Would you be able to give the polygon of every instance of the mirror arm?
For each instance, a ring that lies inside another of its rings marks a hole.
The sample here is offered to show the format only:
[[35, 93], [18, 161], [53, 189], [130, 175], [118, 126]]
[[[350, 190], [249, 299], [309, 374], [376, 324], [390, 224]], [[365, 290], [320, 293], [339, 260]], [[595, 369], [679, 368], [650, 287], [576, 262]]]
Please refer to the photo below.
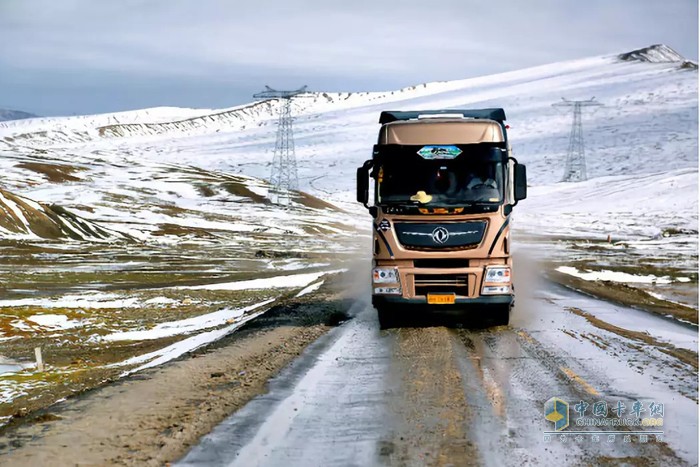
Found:
[[[519, 200], [515, 199], [515, 179], [513, 179], [511, 185], [513, 189], [513, 199], [514, 203], [510, 205], [512, 211], [512, 208], [516, 206], [518, 204]], [[513, 160], [517, 167], [518, 163], [517, 159], [509, 155], [508, 160]], [[513, 174], [515, 174], [515, 170], [514, 168]]]
[[[368, 178], [370, 175], [369, 170], [373, 167], [374, 163], [373, 160], [369, 160], [365, 161], [362, 167], [365, 171]], [[364, 207], [369, 210], [371, 208], [368, 204], [369, 199], [368, 201], [363, 203]], [[368, 183], [368, 194], [369, 192], [369, 181]]]

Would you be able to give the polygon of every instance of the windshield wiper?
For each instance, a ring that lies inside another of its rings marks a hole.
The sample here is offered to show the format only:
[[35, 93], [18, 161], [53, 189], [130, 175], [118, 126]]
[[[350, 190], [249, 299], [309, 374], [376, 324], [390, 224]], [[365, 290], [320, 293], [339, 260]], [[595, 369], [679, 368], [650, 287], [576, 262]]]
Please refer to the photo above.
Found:
[[422, 206], [421, 204], [416, 201], [404, 200], [400, 201], [384, 201], [380, 203], [380, 204], [393, 207], [411, 207]]

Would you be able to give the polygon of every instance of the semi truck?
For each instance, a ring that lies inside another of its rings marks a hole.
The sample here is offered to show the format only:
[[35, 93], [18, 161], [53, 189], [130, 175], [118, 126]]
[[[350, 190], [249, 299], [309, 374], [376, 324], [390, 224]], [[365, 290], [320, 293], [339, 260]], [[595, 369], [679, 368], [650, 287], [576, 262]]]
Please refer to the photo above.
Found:
[[[370, 159], [357, 169], [357, 200], [367, 208], [373, 219], [372, 239], [373, 259], [371, 278], [372, 300], [382, 328], [399, 326], [409, 314], [429, 315], [444, 312], [455, 314], [463, 322], [484, 318], [497, 325], [508, 324], [514, 300], [510, 230], [512, 209], [527, 196], [526, 167], [513, 157], [508, 138], [505, 111], [500, 108], [457, 110], [381, 111], [379, 136]], [[370, 204], [370, 185], [373, 186], [373, 202]]]

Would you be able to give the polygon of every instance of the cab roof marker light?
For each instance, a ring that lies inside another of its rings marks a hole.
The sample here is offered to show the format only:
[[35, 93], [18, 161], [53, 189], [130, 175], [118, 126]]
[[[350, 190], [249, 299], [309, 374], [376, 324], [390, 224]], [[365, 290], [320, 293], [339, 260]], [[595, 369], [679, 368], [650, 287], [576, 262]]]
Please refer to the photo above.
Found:
[[420, 120], [423, 119], [431, 119], [450, 118], [454, 118], [465, 119], [464, 115], [460, 114], [453, 114], [446, 113], [442, 114], [419, 114], [417, 118]]

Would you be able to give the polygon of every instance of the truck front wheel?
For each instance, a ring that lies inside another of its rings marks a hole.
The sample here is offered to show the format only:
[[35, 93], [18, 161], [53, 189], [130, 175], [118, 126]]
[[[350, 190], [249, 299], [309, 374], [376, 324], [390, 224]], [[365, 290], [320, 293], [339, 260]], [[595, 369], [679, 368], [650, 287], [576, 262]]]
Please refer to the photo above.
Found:
[[378, 317], [379, 321], [380, 329], [387, 329], [391, 328], [400, 327], [401, 324], [400, 315], [395, 308], [389, 307], [382, 307], [377, 309]]
[[502, 305], [494, 308], [491, 313], [491, 320], [495, 326], [507, 326], [509, 323], [510, 314], [512, 306], [510, 305]]

